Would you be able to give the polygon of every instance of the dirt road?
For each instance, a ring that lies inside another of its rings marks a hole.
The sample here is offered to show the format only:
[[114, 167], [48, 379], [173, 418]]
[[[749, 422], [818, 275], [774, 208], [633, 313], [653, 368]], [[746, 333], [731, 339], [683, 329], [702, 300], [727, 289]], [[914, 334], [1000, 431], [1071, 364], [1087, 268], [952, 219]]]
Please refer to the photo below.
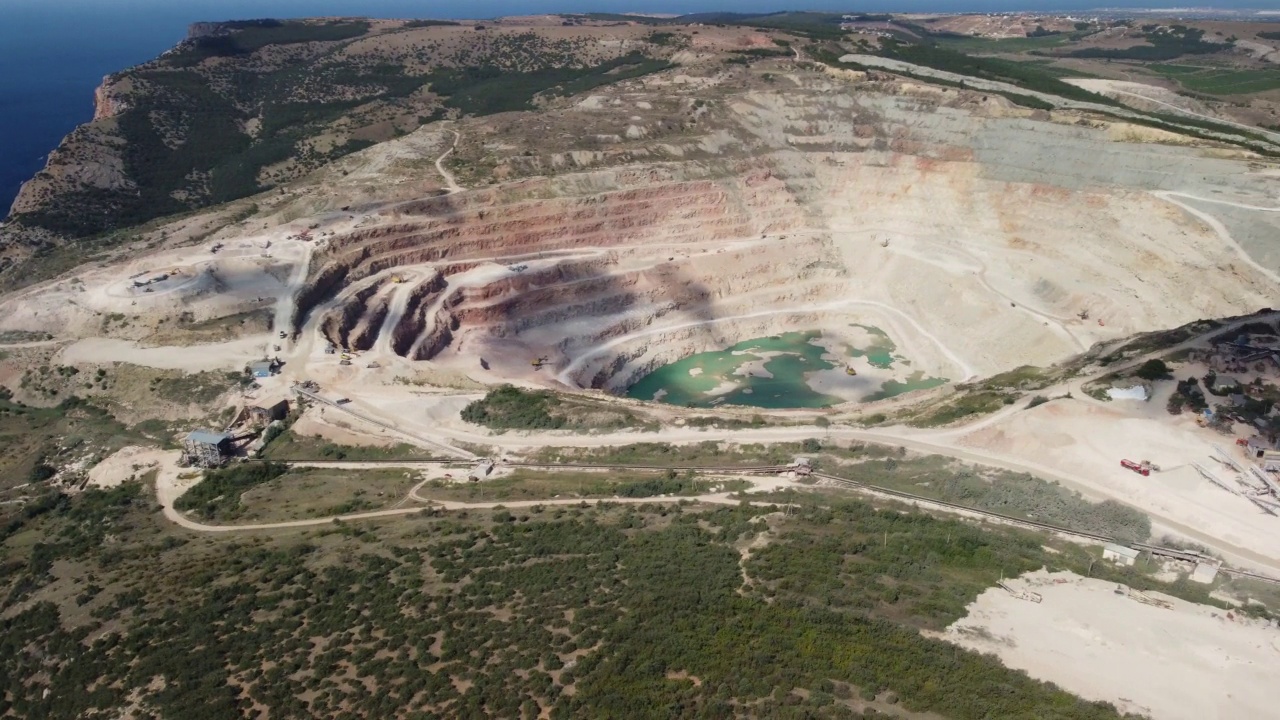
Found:
[[460, 134], [456, 131], [452, 131], [454, 138], [453, 144], [435, 160], [435, 166], [442, 177], [445, 181], [450, 194], [461, 192], [465, 189], [457, 183], [454, 175], [444, 166], [443, 162], [455, 149], [460, 139]]
[[[412, 488], [406, 499], [422, 504], [384, 510], [291, 521], [229, 525], [206, 524], [190, 519], [173, 508], [173, 504], [190, 485], [184, 486], [179, 480], [176, 466], [170, 463], [157, 474], [156, 484], [157, 498], [162, 506], [165, 517], [179, 526], [195, 531], [216, 533], [250, 531], [266, 531], [331, 525], [335, 522], [347, 522], [392, 517], [417, 513], [432, 508], [454, 511], [459, 510], [487, 510], [500, 508], [519, 509], [540, 506], [596, 505], [603, 503], [617, 504], [674, 503], [686, 501], [734, 505], [743, 501], [733, 493], [711, 493], [699, 495], [634, 498], [597, 498], [591, 499], [569, 498], [483, 502], [441, 501], [420, 497], [418, 491], [426, 481]], [[354, 467], [387, 467], [387, 464], [372, 464], [350, 463]], [[770, 489], [778, 483], [757, 483], [757, 489]], [[405, 463], [405, 467], [412, 467], [414, 463]]]

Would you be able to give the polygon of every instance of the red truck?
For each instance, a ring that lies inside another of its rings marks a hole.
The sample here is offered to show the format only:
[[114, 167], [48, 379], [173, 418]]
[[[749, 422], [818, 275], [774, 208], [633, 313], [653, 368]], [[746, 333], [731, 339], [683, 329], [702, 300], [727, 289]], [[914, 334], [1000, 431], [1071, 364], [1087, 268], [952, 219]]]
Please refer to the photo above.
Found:
[[1127, 459], [1122, 459], [1120, 463], [1122, 467], [1126, 468], [1145, 476], [1150, 476], [1150, 469], [1147, 465], [1138, 463]]

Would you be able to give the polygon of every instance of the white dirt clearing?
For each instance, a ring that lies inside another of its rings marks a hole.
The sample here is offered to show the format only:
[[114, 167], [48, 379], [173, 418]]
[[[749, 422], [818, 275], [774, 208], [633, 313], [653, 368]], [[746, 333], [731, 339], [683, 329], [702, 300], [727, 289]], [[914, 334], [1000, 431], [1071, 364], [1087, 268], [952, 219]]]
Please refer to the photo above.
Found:
[[1006, 582], [1016, 590], [1030, 589], [1043, 597], [1041, 604], [1018, 599], [999, 587], [984, 592], [969, 608], [969, 615], [950, 626], [943, 637], [964, 647], [997, 655], [1003, 663], [1086, 698], [1112, 702], [1123, 711], [1141, 713], [1158, 720], [1194, 720], [1277, 717], [1273, 670], [1280, 662], [1280, 631], [1263, 621], [1249, 619], [1214, 608], [1153, 593], [1149, 595], [1172, 604], [1172, 610], [1145, 604], [1115, 592], [1117, 585], [1068, 573], [1050, 573], [1040, 570]]
[[141, 446], [126, 446], [106, 458], [88, 471], [89, 486], [100, 488], [110, 488], [115, 487], [160, 465], [168, 456], [167, 452]]

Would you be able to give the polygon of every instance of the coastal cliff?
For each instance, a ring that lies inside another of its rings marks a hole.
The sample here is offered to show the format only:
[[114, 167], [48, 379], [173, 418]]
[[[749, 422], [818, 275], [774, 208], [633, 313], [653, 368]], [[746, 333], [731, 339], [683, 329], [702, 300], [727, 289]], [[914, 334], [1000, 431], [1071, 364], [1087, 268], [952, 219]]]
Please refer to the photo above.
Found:
[[103, 79], [99, 86], [94, 90], [94, 108], [93, 121], [114, 117], [128, 109], [128, 104], [125, 98], [126, 92], [125, 84], [108, 74]]

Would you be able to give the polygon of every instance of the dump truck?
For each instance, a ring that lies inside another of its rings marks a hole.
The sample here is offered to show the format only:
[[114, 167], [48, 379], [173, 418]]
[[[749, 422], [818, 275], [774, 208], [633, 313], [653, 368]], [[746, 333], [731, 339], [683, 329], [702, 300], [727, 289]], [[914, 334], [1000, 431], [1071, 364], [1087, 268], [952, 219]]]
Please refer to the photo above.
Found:
[[1121, 466], [1145, 476], [1150, 476], [1150, 467], [1127, 459], [1122, 459], [1120, 462]]

